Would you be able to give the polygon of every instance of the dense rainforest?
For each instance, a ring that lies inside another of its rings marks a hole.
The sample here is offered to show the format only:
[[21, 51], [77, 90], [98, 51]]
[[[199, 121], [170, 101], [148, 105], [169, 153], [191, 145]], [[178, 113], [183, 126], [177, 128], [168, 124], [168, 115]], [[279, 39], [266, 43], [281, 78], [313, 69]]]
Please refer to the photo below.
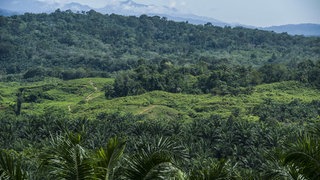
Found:
[[93, 11], [77, 13], [57, 10], [50, 14], [28, 14], [0, 18], [0, 179], [274, 179], [320, 179], [320, 38], [289, 35], [240, 27], [216, 27], [209, 23], [201, 25], [170, 21], [163, 17], [104, 15]]

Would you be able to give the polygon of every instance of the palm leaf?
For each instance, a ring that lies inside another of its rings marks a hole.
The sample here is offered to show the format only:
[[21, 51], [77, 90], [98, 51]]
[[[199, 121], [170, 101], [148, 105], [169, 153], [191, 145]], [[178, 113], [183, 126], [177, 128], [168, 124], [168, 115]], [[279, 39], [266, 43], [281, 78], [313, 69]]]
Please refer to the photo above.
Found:
[[184, 174], [178, 167], [178, 162], [186, 160], [188, 156], [186, 149], [179, 145], [171, 139], [167, 138], [162, 138], [154, 145], [150, 145], [150, 144], [138, 149], [138, 152], [132, 156], [127, 161], [128, 165], [124, 172], [125, 179], [133, 179], [137, 180], [142, 179], [146, 180], [147, 179], [183, 179]]
[[96, 156], [96, 162], [95, 173], [97, 178], [100, 179], [106, 179], [104, 180], [112, 179], [112, 173], [114, 170], [123, 154], [125, 148], [126, 140], [124, 139], [120, 139], [116, 137], [110, 139], [109, 140], [105, 149], [104, 148], [100, 148], [97, 153]]
[[197, 170], [194, 170], [191, 174], [189, 179], [192, 180], [202, 180], [221, 179], [232, 179], [232, 175], [231, 174], [232, 172], [233, 171], [228, 168], [229, 163], [227, 160], [221, 159], [219, 162], [215, 163], [211, 163], [211, 165], [207, 167], [202, 168]]
[[305, 135], [305, 136], [299, 139], [296, 143], [292, 145], [286, 155], [285, 160], [285, 164], [291, 164], [297, 167], [299, 173], [303, 174], [304, 176], [309, 178], [310, 179], [320, 179], [320, 142], [318, 138]]
[[81, 136], [77, 134], [70, 134], [66, 137], [62, 136], [52, 137], [51, 144], [50, 148], [43, 154], [39, 157], [42, 161], [40, 166], [40, 170], [45, 171], [49, 170], [49, 175], [54, 178], [61, 179], [73, 179], [77, 180], [84, 179], [92, 179], [93, 175], [93, 170], [89, 159], [86, 151], [80, 144], [81, 140]]
[[9, 153], [3, 150], [0, 150], [0, 179], [7, 180], [21, 180], [26, 179], [27, 174], [22, 170], [21, 164], [19, 160], [13, 158], [13, 156]]
[[301, 174], [300, 174], [295, 166], [291, 164], [285, 164], [285, 158], [286, 154], [281, 150], [283, 149], [275, 149], [272, 151], [267, 151], [265, 152], [266, 156], [266, 158], [265, 156], [266, 161], [263, 165], [262, 169], [263, 173], [262, 175], [263, 179], [271, 179], [280, 180], [284, 179], [293, 180], [305, 180], [306, 178]]

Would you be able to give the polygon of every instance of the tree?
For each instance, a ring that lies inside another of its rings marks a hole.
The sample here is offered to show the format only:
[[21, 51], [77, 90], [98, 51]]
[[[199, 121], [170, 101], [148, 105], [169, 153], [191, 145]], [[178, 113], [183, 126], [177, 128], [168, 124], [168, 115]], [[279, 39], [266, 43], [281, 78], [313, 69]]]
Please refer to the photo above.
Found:
[[302, 137], [297, 141], [297, 142], [291, 145], [286, 155], [284, 163], [288, 165], [293, 165], [297, 170], [298, 172], [309, 179], [315, 180], [320, 178], [320, 140], [319, 136], [306, 135]]
[[146, 180], [147, 179], [184, 179], [185, 175], [179, 167], [179, 162], [187, 161], [188, 155], [186, 149], [182, 146], [177, 144], [173, 139], [165, 138], [160, 138], [156, 144], [152, 145], [149, 144], [143, 147], [138, 148], [138, 152], [132, 156], [127, 160], [128, 165], [125, 169], [124, 174], [124, 178], [127, 179], [137, 180], [142, 179]]
[[18, 93], [16, 94], [17, 98], [17, 100], [15, 110], [16, 115], [20, 115], [21, 111], [22, 101], [23, 103], [23, 98], [22, 94], [24, 90], [24, 88], [20, 88]]
[[59, 136], [51, 138], [51, 145], [40, 157], [41, 161], [40, 170], [43, 171], [48, 171], [50, 178], [57, 179], [76, 180], [80, 180], [93, 179], [93, 169], [89, 159], [88, 154], [85, 148], [81, 146], [82, 136], [79, 134], [68, 133], [68, 136], [63, 136], [59, 135]]
[[305, 178], [304, 176], [299, 173], [294, 165], [290, 164], [287, 165], [284, 163], [285, 159], [285, 155], [283, 151], [279, 149], [276, 149], [272, 152], [268, 152], [267, 155], [266, 160], [267, 160], [263, 165], [263, 176], [261, 176], [265, 179], [285, 179], [300, 180], [304, 180]]
[[281, 81], [288, 80], [290, 75], [288, 70], [284, 65], [276, 64], [269, 64], [262, 66], [259, 70], [260, 74], [261, 73], [264, 84], [265, 83], [279, 82]]
[[313, 128], [307, 133], [303, 135], [296, 141], [288, 146], [286, 150], [276, 149], [274, 153], [269, 155], [267, 163], [265, 165], [265, 178], [270, 179], [306, 179], [315, 180], [320, 178], [320, 140], [320, 125], [313, 125]]
[[4, 150], [0, 150], [0, 179], [5, 180], [23, 180], [27, 178], [27, 175], [22, 168], [21, 163], [19, 159], [15, 159], [12, 154]]
[[94, 166], [95, 172], [95, 176], [96, 178], [105, 180], [112, 179], [116, 179], [114, 176], [115, 169], [118, 168], [117, 166], [123, 154], [125, 148], [126, 142], [126, 140], [120, 138], [114, 137], [110, 139], [109, 140], [105, 148], [101, 148], [97, 151], [96, 156], [96, 161]]
[[232, 171], [228, 166], [228, 161], [222, 159], [217, 163], [212, 163], [209, 167], [203, 168], [199, 170], [196, 170], [192, 172], [189, 179], [192, 180], [202, 180], [221, 179], [232, 179]]
[[105, 93], [105, 97], [108, 99], [113, 99], [111, 98], [115, 97], [115, 93], [113, 85], [107, 85], [104, 87]]

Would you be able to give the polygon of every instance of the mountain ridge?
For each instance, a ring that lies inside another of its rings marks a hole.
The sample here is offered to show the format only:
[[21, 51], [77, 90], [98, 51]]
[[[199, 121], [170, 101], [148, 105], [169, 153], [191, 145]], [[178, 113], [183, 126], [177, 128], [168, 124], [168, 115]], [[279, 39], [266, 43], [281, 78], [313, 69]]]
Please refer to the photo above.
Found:
[[306, 23], [303, 23], [299, 24], [289, 24], [277, 26], [273, 26], [261, 28], [260, 29], [264, 30], [273, 31], [278, 33], [287, 32], [288, 34], [295, 35], [315, 36], [320, 36], [320, 24]]

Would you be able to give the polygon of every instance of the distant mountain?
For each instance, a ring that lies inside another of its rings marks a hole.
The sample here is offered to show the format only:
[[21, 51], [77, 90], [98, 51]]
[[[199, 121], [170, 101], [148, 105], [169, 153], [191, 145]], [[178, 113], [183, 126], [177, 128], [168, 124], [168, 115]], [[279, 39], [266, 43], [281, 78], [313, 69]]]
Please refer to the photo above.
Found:
[[98, 12], [105, 14], [112, 14], [112, 13], [124, 15], [133, 15], [138, 16], [144, 14], [151, 16], [155, 16], [166, 17], [167, 19], [176, 21], [181, 22], [185, 22], [187, 21], [192, 24], [205, 24], [209, 22], [216, 26], [232, 26], [231, 24], [220, 21], [213, 18], [211, 18], [199, 16], [192, 14], [187, 14], [178, 10], [178, 9], [165, 6], [146, 5], [137, 3], [131, 0], [127, 0], [127, 1], [111, 3], [102, 8], [98, 9], [94, 9]]
[[35, 13], [48, 13], [52, 12], [56, 9], [60, 7], [60, 4], [56, 3], [48, 3], [36, 0], [1, 0], [0, 5], [1, 8], [9, 11], [16, 12], [16, 14], [22, 14], [26, 12]]
[[159, 14], [153, 13], [149, 13], [146, 15], [155, 16], [165, 17], [169, 20], [172, 20], [178, 22], [188, 22], [188, 23], [197, 25], [210, 23], [215, 26], [226, 27], [224, 26], [229, 26], [234, 27], [234, 25], [232, 24], [220, 21], [213, 18], [204, 17], [191, 14], [185, 14], [177, 15]]
[[72, 2], [72, 3], [65, 4], [64, 6], [60, 7], [60, 9], [64, 11], [66, 10], [70, 10], [74, 12], [89, 11], [92, 9], [94, 9], [89, 6], [85, 5], [83, 5], [79, 3]]
[[135, 2], [131, 0], [126, 0], [128, 1], [120, 1], [108, 4], [104, 7], [99, 9], [96, 9], [96, 11], [106, 14], [116, 13], [124, 15], [135, 15], [148, 14], [151, 12], [155, 14], [171, 14], [171, 15], [175, 14], [179, 14], [179, 12], [177, 9], [168, 7], [166, 6], [160, 6], [150, 5], [140, 4]]
[[288, 34], [295, 35], [315, 36], [320, 36], [320, 24], [290, 24], [288, 25], [274, 26], [263, 28], [258, 28], [264, 30], [273, 31], [278, 33], [287, 32]]
[[0, 9], [0, 15], [5, 16], [9, 16], [16, 15], [20, 14], [20, 13], [13, 11], [12, 11], [5, 9]]

